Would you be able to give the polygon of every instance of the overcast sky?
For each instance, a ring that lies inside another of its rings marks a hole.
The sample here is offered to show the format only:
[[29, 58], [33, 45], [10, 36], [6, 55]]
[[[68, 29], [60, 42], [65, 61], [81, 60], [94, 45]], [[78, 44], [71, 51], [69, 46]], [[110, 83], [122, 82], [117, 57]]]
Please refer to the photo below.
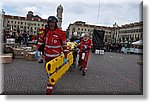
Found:
[[[6, 15], [23, 16], [24, 18], [29, 10], [30, 12], [30, 10], [34, 12], [34, 15], [38, 15], [47, 20], [48, 16], [52, 15], [56, 16], [56, 11], [57, 7], [61, 4], [62, 5], [64, 10], [63, 12], [63, 16], [62, 29], [65, 30], [67, 29], [70, 23], [74, 23], [76, 21], [83, 21], [89, 24], [96, 24], [104, 26], [112, 26], [115, 22], [119, 25], [123, 25], [124, 24], [133, 22], [140, 21], [140, 8], [139, 4], [140, 4], [142, 0], [0, 0], [0, 7], [2, 10], [3, 8], [6, 13]], [[98, 8], [99, 10], [99, 17], [98, 14]], [[99, 5], [100, 3], [100, 7]]]

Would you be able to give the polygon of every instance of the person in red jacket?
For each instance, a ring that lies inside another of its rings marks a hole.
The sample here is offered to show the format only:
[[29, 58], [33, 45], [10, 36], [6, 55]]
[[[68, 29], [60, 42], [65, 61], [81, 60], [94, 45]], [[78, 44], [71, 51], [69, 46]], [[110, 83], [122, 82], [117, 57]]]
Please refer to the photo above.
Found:
[[89, 57], [91, 47], [93, 46], [92, 41], [89, 37], [89, 34], [87, 33], [86, 32], [81, 40], [80, 47], [80, 53], [78, 54], [82, 57], [80, 57], [81, 63], [80, 72], [82, 69], [82, 75], [84, 76], [87, 70], [87, 65]]
[[[38, 40], [37, 46], [39, 53], [40, 51], [40, 57], [39, 55], [38, 61], [39, 63], [43, 63], [44, 53], [44, 44], [43, 39], [46, 33], [46, 27], [44, 28], [40, 28], [38, 34], [37, 38]], [[42, 56], [41, 54], [42, 51]]]
[[[38, 43], [40, 45], [43, 45], [44, 43], [44, 50], [45, 66], [46, 64], [46, 63], [55, 58], [59, 56], [63, 53], [66, 55], [67, 51], [68, 52], [67, 48], [66, 37], [66, 33], [64, 31], [57, 27], [57, 23], [58, 21], [56, 17], [54, 16], [49, 16], [48, 19], [47, 24], [48, 26], [49, 27], [45, 29], [45, 35], [44, 33], [43, 37], [39, 38]], [[46, 94], [51, 94], [53, 87], [54, 86], [50, 85], [49, 81], [47, 85], [47, 90]], [[50, 77], [48, 74], [48, 78]], [[37, 46], [39, 47], [41, 46]]]

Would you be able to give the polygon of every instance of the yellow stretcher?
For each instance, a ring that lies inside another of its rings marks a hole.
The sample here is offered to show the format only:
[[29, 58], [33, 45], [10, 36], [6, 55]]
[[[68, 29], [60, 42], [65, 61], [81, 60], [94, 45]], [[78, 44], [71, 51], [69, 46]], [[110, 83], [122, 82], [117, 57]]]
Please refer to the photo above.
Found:
[[73, 63], [73, 54], [72, 50], [73, 50], [76, 45], [77, 47], [77, 43], [73, 42], [67, 42], [67, 49], [71, 51], [67, 54], [67, 56], [66, 60], [67, 60], [65, 64], [64, 61], [64, 54], [61, 55], [50, 61], [46, 63], [46, 71], [49, 77], [48, 80], [51, 85], [55, 85], [58, 80], [66, 73]]
[[48, 80], [51, 85], [55, 85], [58, 80], [65, 74], [73, 63], [73, 53], [71, 52], [67, 54], [67, 56], [66, 60], [67, 60], [65, 64], [64, 61], [64, 54], [63, 54], [52, 60], [46, 63], [46, 69], [48, 76], [50, 76]]

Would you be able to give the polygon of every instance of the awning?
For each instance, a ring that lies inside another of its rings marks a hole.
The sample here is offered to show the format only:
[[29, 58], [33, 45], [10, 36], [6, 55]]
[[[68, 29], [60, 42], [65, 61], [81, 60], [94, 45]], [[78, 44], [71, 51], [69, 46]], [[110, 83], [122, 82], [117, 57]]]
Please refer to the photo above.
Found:
[[140, 40], [138, 41], [131, 43], [134, 45], [143, 45], [143, 40]]

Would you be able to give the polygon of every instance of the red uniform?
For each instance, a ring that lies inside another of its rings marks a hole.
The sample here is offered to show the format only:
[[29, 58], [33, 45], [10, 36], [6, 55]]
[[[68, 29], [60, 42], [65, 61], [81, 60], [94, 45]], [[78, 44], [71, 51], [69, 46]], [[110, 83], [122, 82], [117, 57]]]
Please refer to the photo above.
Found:
[[33, 34], [31, 39], [33, 40], [31, 41], [36, 40], [36, 36], [34, 35]]
[[[47, 33], [44, 34], [44, 35], [39, 36], [38, 43], [38, 47], [40, 47], [40, 45], [44, 44], [44, 52], [45, 64], [46, 66], [46, 63], [55, 58], [59, 56], [64, 52], [65, 55], [67, 51], [66, 40], [66, 33], [60, 29], [58, 28], [54, 29], [56, 30], [48, 30]], [[52, 90], [54, 86], [48, 83], [50, 82], [48, 80], [47, 89], [47, 94], [51, 94]], [[48, 74], [48, 78], [50, 77]], [[46, 32], [46, 30], [44, 31]]]
[[44, 38], [45, 49], [44, 47], [45, 56], [46, 60], [48, 58], [54, 58], [60, 56], [60, 54], [66, 50], [66, 36], [65, 32], [61, 30], [58, 28], [57, 27], [55, 31], [53, 31], [49, 30], [48, 32]]
[[[47, 25], [45, 25], [44, 35], [40, 37], [39, 37], [38, 41], [38, 45], [39, 49], [41, 44], [42, 46], [44, 43], [44, 46], [40, 49], [44, 50], [45, 62], [45, 66], [46, 64], [46, 63], [59, 56], [64, 52], [65, 56], [67, 51], [68, 53], [66, 42], [66, 33], [57, 27], [58, 19], [54, 16], [49, 16], [48, 18]], [[50, 84], [48, 80], [47, 88], [47, 90], [46, 94], [51, 94], [53, 87], [54, 86]], [[49, 80], [50, 75], [48, 73], [48, 78]]]
[[65, 32], [58, 28], [57, 27], [54, 31], [50, 30], [48, 31], [46, 35], [39, 36], [38, 45], [39, 48], [41, 46], [39, 45], [45, 44], [44, 50], [45, 60], [46, 62], [51, 60], [56, 57], [60, 56], [61, 53], [66, 51], [66, 36]]
[[45, 34], [45, 30], [47, 29], [41, 28], [38, 33], [38, 42], [37, 47], [39, 48], [43, 43], [44, 45], [43, 39]]
[[83, 69], [83, 70], [87, 70], [87, 64], [89, 56], [90, 50], [92, 46], [92, 40], [91, 39], [85, 40], [84, 39], [84, 38], [81, 39], [80, 48], [80, 54], [79, 52], [80, 56], [79, 54], [80, 58], [78, 59], [81, 59], [82, 55], [82, 54], [84, 51], [84, 46], [86, 46], [87, 47], [85, 51], [85, 57], [83, 61], [82, 59], [80, 63]]

